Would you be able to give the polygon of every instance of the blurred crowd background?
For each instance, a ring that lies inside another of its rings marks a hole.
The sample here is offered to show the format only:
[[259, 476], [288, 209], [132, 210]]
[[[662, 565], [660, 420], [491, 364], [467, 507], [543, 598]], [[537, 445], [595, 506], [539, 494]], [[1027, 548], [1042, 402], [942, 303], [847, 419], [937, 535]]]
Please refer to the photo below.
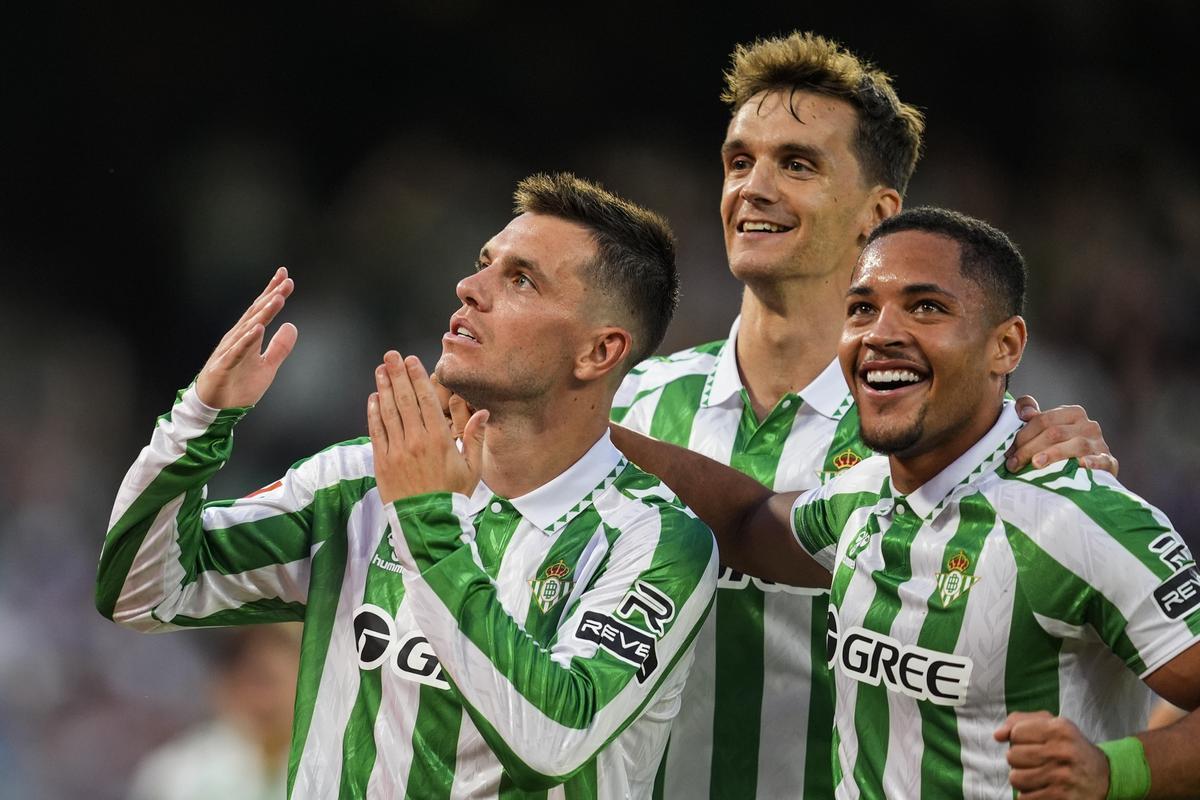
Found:
[[135, 765], [156, 745], [218, 712], [225, 636], [204, 633], [139, 636], [102, 621], [91, 604], [95, 566], [116, 486], [162, 412], [278, 264], [288, 265], [298, 287], [286, 315], [301, 331], [297, 349], [259, 408], [239, 428], [236, 455], [210, 488], [210, 497], [238, 496], [273, 480], [291, 463], [332, 442], [361, 435], [373, 366], [388, 347], [435, 361], [459, 277], [470, 269], [480, 245], [507, 222], [515, 181], [535, 171], [570, 169], [667, 214], [679, 237], [684, 298], [664, 350], [723, 337], [737, 308], [740, 290], [725, 268], [718, 210], [721, 176], [718, 152], [728, 114], [718, 99], [728, 55], [736, 43], [801, 28], [833, 37], [893, 73], [900, 96], [927, 112], [928, 142], [906, 203], [948, 205], [997, 223], [1023, 247], [1031, 267], [1030, 349], [1013, 385], [1047, 405], [1081, 402], [1102, 425], [1127, 485], [1167, 512], [1195, 549], [1200, 427], [1193, 414], [1200, 373], [1186, 366], [1200, 348], [1200, 133], [1194, 111], [1196, 10], [1192, 3], [1012, 2], [897, 4], [878, 11], [860, 4], [724, 4], [710, 7], [615, 3], [596, 8], [423, 0], [333, 7], [299, 4], [79, 4], [71, 9], [31, 3], [0, 27], [0, 286], [0, 798], [127, 798]]

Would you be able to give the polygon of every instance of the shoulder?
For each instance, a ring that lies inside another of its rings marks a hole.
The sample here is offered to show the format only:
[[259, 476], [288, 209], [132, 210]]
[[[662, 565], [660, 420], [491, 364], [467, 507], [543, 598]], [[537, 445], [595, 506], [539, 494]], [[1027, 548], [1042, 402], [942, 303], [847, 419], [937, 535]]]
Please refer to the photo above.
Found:
[[621, 536], [628, 534], [645, 539], [653, 546], [669, 546], [674, 549], [692, 552], [706, 559], [710, 553], [715, 551], [715, 541], [709, 529], [664, 482], [631, 463], [627, 463], [611, 486], [596, 500], [596, 508], [605, 524], [620, 531]]
[[707, 376], [715, 367], [726, 340], [718, 340], [667, 355], [651, 357], [635, 366], [625, 377], [618, 392], [618, 401], [627, 400], [622, 404], [627, 405], [633, 400], [636, 393], [660, 388], [677, 380], [695, 376]]
[[860, 504], [873, 503], [881, 495], [885, 479], [890, 476], [890, 465], [886, 456], [872, 455], [853, 466], [837, 474], [821, 486], [803, 493], [796, 503], [821, 502], [856, 503]]
[[1169, 528], [1170, 524], [1162, 512], [1125, 487], [1110, 473], [1082, 468], [1076, 459], [1068, 459], [1037, 469], [1029, 467], [1015, 474], [1001, 468], [982, 482], [981, 487], [996, 495], [997, 510], [1003, 515], [1018, 514], [1031, 522], [1044, 517], [1059, 524], [1073, 518], [1087, 527], [1096, 527], [1112, 533], [1150, 528]]
[[1003, 521], [1019, 567], [1046, 563], [1047, 559], [1091, 581], [1098, 581], [1110, 591], [1133, 590], [1141, 577], [1152, 582], [1167, 578], [1192, 560], [1185, 543], [1162, 512], [1122, 486], [1111, 474], [1082, 468], [1073, 458], [1038, 469], [1027, 469], [1013, 475], [1002, 468], [979, 483], [981, 491]]

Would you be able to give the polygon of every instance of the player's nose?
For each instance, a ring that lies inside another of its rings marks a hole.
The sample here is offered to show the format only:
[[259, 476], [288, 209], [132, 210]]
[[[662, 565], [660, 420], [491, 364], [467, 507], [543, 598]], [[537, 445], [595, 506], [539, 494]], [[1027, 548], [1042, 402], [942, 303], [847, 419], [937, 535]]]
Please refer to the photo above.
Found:
[[487, 274], [491, 268], [490, 267], [475, 272], [463, 278], [456, 284], [456, 295], [464, 305], [486, 311], [489, 305], [490, 293], [487, 284], [491, 274]]

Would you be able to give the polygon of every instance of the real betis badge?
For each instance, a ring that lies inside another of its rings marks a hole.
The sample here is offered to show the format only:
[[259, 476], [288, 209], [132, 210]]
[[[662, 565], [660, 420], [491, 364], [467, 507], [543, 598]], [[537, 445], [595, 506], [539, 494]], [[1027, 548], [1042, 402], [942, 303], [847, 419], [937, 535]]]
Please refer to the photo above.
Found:
[[564, 580], [570, 572], [570, 568], [566, 565], [564, 560], [561, 559], [546, 569], [542, 578], [529, 581], [535, 601], [543, 613], [547, 612], [570, 592], [573, 582]]
[[965, 594], [980, 578], [965, 573], [970, 567], [970, 561], [962, 550], [961, 550], [948, 560], [946, 566], [947, 572], [936, 574], [937, 584], [944, 607], [947, 607], [960, 596]]
[[853, 450], [848, 449], [834, 457], [833, 464], [836, 470], [840, 472], [850, 468], [860, 463], [861, 459]]

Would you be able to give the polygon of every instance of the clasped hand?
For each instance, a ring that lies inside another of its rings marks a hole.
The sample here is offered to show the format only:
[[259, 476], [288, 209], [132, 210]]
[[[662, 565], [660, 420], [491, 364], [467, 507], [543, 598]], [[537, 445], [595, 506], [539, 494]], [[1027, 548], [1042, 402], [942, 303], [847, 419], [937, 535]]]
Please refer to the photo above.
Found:
[[367, 410], [368, 426], [374, 457], [375, 476], [381, 500], [387, 504], [406, 497], [433, 492], [453, 492], [470, 495], [480, 479], [484, 437], [488, 411], [474, 411], [462, 429], [463, 449], [459, 451], [434, 385], [419, 359], [413, 356], [402, 359], [397, 351], [389, 351], [375, 371], [377, 390], [369, 396]]

